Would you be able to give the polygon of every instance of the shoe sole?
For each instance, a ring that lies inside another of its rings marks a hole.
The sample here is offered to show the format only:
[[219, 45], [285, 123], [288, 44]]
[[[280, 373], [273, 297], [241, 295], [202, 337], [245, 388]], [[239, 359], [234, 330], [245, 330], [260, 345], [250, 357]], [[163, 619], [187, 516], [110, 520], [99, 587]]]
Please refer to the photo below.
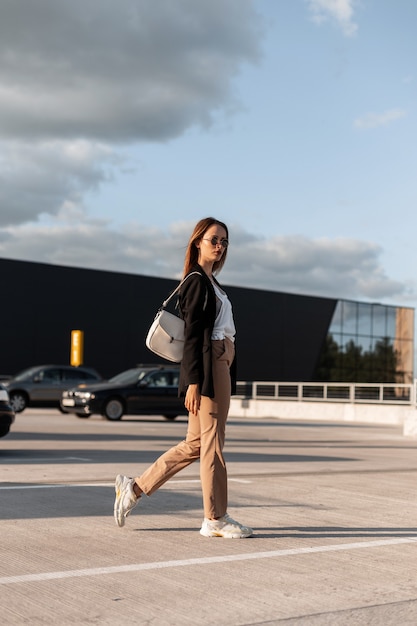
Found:
[[209, 532], [204, 531], [201, 528], [200, 533], [200, 534], [205, 537], [211, 538], [215, 537], [219, 537], [229, 539], [236, 539], [248, 538], [252, 536], [254, 532], [242, 533], [234, 533], [236, 534], [230, 533], [225, 533], [209, 531]]
[[116, 523], [119, 527], [123, 527], [125, 524], [125, 519], [124, 515], [121, 515], [120, 508], [121, 502], [120, 495], [121, 497], [121, 492], [123, 481], [122, 475], [117, 475], [115, 482], [115, 492], [116, 494], [114, 506], [114, 518]]

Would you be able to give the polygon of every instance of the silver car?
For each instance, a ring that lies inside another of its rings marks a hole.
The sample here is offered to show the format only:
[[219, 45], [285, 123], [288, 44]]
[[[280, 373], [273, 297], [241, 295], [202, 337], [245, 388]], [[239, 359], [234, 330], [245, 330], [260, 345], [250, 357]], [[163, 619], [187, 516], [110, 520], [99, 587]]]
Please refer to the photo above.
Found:
[[84, 383], [90, 384], [102, 380], [101, 376], [93, 369], [86, 367], [74, 367], [67, 365], [44, 365], [27, 368], [14, 377], [2, 382], [10, 395], [10, 404], [16, 413], [22, 412], [26, 407], [53, 407], [60, 408], [60, 403], [62, 392], [79, 384]]

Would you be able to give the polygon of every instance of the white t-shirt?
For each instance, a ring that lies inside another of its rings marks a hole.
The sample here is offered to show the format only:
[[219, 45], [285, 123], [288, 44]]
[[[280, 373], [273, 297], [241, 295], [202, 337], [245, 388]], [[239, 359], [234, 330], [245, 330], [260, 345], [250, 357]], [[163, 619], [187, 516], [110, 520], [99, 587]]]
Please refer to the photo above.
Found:
[[211, 339], [216, 340], [221, 340], [226, 337], [233, 341], [235, 340], [236, 331], [234, 322], [231, 302], [228, 298], [226, 293], [219, 288], [214, 282], [213, 285], [216, 296], [216, 317]]

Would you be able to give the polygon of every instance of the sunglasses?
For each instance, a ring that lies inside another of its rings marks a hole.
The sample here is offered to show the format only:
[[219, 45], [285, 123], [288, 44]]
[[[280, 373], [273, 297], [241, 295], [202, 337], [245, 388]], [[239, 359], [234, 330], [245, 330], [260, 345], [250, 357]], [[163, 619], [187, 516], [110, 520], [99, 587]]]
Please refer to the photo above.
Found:
[[219, 240], [219, 237], [215, 236], [211, 237], [213, 238], [206, 238], [203, 240], [208, 241], [214, 246], [216, 246], [219, 244], [224, 248], [226, 249], [228, 247], [229, 243], [230, 242], [226, 239], [223, 239]]

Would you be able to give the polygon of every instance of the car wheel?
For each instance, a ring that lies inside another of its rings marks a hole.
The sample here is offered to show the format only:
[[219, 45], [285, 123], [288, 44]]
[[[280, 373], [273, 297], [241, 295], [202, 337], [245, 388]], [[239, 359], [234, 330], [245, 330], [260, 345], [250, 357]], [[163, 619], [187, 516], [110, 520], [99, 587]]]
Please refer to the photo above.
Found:
[[103, 414], [106, 419], [114, 421], [119, 420], [123, 417], [124, 407], [121, 400], [117, 398], [110, 398], [105, 404], [103, 410]]
[[76, 413], [76, 416], [80, 418], [89, 418], [91, 415], [91, 413]]
[[164, 415], [163, 417], [167, 420], [172, 421], [176, 419], [177, 415]]
[[19, 413], [23, 411], [27, 406], [28, 400], [26, 395], [22, 392], [10, 392], [10, 404], [15, 413]]

